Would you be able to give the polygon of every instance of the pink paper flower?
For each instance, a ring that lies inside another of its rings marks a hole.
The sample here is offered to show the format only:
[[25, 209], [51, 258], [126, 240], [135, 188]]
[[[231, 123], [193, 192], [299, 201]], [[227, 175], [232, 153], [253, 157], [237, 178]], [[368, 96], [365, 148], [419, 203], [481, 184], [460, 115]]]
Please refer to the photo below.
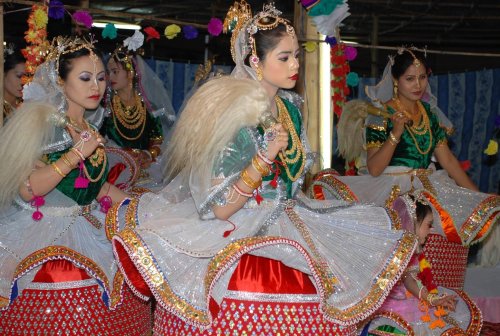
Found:
[[357, 49], [351, 46], [346, 46], [344, 52], [345, 55], [348, 61], [353, 61], [357, 56]]
[[81, 10], [77, 11], [73, 14], [73, 19], [79, 24], [81, 24], [90, 29], [92, 26], [93, 20], [90, 14], [86, 11], [79, 11]]
[[223, 29], [223, 24], [221, 20], [217, 18], [211, 18], [208, 24], [208, 32], [213, 36], [219, 36]]

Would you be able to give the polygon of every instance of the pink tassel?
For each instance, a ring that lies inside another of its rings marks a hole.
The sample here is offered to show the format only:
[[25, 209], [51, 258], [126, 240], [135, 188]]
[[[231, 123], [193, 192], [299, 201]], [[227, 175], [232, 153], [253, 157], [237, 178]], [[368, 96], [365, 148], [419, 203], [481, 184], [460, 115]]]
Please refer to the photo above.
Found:
[[43, 217], [43, 215], [41, 211], [39, 211], [39, 208], [45, 204], [45, 201], [43, 196], [34, 196], [34, 197], [31, 202], [31, 205], [37, 208], [36, 209], [36, 210], [32, 215], [33, 220], [38, 221], [40, 221]]
[[80, 161], [79, 167], [80, 171], [79, 176], [75, 179], [74, 186], [75, 189], [84, 189], [88, 188], [89, 182], [89, 180], [84, 176], [83, 171], [84, 164], [83, 161]]

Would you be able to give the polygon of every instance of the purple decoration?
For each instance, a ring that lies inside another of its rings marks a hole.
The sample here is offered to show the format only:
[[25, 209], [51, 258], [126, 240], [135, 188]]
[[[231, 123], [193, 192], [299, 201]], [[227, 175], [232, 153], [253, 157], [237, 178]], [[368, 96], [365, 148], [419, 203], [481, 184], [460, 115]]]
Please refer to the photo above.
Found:
[[83, 25], [90, 29], [92, 26], [93, 20], [90, 14], [86, 11], [76, 11], [73, 15], [73, 19], [78, 23]]
[[347, 60], [350, 61], [356, 59], [357, 55], [357, 49], [351, 46], [346, 46], [344, 52], [345, 55]]
[[223, 29], [223, 24], [221, 20], [217, 18], [211, 18], [207, 26], [208, 32], [213, 36], [219, 36]]
[[194, 39], [198, 37], [198, 30], [194, 27], [190, 25], [189, 25], [182, 27], [184, 36], [187, 40]]
[[49, 4], [48, 14], [49, 18], [54, 19], [62, 19], [64, 16], [64, 5], [61, 1], [57, 0], [51, 0]]
[[338, 43], [337, 42], [336, 38], [331, 36], [327, 36], [325, 39], [325, 42], [329, 44], [331, 48], [332, 47], [334, 46]]

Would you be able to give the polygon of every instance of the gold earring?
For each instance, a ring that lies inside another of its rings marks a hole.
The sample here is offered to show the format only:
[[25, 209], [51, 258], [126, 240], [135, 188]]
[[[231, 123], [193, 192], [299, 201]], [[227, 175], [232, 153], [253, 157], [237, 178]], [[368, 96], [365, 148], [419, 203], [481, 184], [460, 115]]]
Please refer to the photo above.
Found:
[[257, 65], [256, 70], [257, 79], [260, 81], [263, 79], [263, 74], [262, 69], [258, 66]]
[[396, 82], [394, 82], [393, 90], [394, 94], [394, 97], [397, 98], [398, 96], [398, 83]]

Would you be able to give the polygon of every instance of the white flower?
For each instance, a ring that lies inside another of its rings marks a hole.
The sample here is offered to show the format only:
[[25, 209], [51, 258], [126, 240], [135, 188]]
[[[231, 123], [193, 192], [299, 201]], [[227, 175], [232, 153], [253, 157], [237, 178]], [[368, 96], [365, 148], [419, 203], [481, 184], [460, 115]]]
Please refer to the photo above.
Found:
[[144, 41], [144, 35], [138, 30], [136, 30], [133, 35], [133, 36], [126, 38], [123, 43], [128, 49], [129, 50], [135, 51], [143, 45]]

